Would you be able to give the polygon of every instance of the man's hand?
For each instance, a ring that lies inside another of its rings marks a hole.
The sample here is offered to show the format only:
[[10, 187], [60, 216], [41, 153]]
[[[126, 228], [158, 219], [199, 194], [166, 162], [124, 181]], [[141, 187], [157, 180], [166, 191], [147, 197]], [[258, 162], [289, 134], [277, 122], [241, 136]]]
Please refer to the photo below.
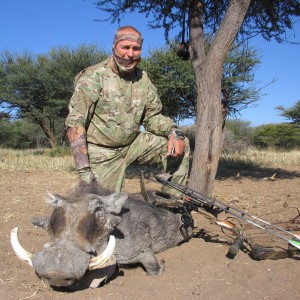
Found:
[[80, 170], [78, 170], [78, 172], [80, 176], [80, 180], [81, 180], [87, 183], [88, 184], [92, 183], [90, 182], [95, 182], [96, 180], [96, 178], [92, 170], [88, 167], [89, 168], [84, 168]]
[[168, 145], [168, 149], [167, 156], [178, 157], [183, 155], [184, 153], [185, 147], [185, 143], [184, 136], [180, 137], [175, 135], [176, 134], [170, 134], [169, 136]]

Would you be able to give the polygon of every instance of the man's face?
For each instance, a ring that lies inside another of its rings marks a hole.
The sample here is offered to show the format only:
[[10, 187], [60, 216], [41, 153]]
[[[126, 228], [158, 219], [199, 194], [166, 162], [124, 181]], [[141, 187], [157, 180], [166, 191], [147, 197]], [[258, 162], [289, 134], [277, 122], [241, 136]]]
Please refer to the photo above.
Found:
[[[141, 50], [141, 45], [136, 41], [128, 40], [124, 39], [126, 40], [122, 40], [116, 44], [115, 49], [115, 54], [119, 57], [122, 59], [118, 61], [121, 65], [127, 69], [134, 69], [138, 64], [140, 60]], [[124, 60], [122, 60], [123, 57]]]

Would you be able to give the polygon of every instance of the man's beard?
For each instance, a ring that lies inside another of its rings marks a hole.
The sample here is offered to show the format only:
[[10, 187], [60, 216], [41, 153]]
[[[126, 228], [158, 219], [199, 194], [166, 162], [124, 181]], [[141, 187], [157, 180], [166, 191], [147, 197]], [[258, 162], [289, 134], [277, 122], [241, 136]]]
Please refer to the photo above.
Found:
[[129, 73], [132, 72], [140, 61], [141, 60], [140, 56], [136, 58], [132, 59], [129, 59], [121, 57], [115, 52], [114, 53], [114, 59], [120, 71], [123, 72]]

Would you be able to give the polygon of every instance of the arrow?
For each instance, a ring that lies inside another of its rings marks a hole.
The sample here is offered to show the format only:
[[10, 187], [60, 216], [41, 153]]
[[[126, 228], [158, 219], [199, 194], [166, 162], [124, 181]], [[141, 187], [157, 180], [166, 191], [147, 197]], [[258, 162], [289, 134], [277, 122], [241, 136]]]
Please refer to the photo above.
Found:
[[300, 250], [300, 241], [293, 240], [289, 240], [288, 242], [295, 247]]
[[[293, 246], [300, 250], [300, 235], [292, 233], [282, 228], [272, 224], [248, 213], [242, 210], [232, 207], [225, 203], [214, 198], [208, 197], [200, 193], [185, 186], [170, 181], [171, 177], [170, 174], [161, 174], [156, 176], [156, 178], [159, 182], [163, 184], [168, 185], [180, 191], [185, 195], [190, 197], [190, 201], [197, 205], [203, 205], [210, 208], [216, 207], [220, 210], [230, 214], [239, 219], [250, 224], [259, 228], [287, 242]], [[292, 239], [285, 237], [283, 234], [289, 235], [293, 237]], [[264, 225], [271, 227], [272, 228], [266, 228]], [[258, 224], [259, 221], [262, 224]], [[221, 225], [225, 224], [218, 224]]]

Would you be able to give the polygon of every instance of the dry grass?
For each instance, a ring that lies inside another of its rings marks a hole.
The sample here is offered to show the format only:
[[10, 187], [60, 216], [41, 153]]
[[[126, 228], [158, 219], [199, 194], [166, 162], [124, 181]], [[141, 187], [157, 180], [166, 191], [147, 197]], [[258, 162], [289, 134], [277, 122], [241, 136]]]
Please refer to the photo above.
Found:
[[294, 167], [292, 166], [299, 167], [300, 165], [300, 150], [293, 150], [284, 152], [275, 150], [266, 150], [248, 149], [245, 153], [226, 154], [222, 155], [222, 159], [227, 161], [227, 164], [237, 165], [235, 166], [238, 167], [238, 165], [253, 166], [253, 167], [257, 166], [261, 168], [265, 167], [272, 168], [277, 168]]
[[[69, 151], [65, 151], [65, 153], [56, 153], [52, 150], [47, 149], [35, 150], [21, 150], [1, 149], [0, 147], [0, 170], [41, 170], [64, 171], [73, 171], [75, 170], [73, 158]], [[249, 149], [248, 151], [243, 153], [227, 154], [222, 155], [222, 162], [225, 167], [236, 168], [240, 169], [244, 166], [247, 167], [251, 166], [255, 168], [255, 166], [263, 167], [280, 168], [297, 166], [300, 166], [300, 151], [296, 150], [285, 152], [275, 151], [267, 150], [269, 151], [264, 151], [253, 149]]]
[[20, 150], [4, 149], [0, 149], [0, 170], [12, 171], [13, 170], [23, 170], [27, 171], [32, 170], [70, 171], [74, 171], [74, 162], [72, 156], [67, 152], [64, 154], [54, 152], [48, 149], [34, 150]]

